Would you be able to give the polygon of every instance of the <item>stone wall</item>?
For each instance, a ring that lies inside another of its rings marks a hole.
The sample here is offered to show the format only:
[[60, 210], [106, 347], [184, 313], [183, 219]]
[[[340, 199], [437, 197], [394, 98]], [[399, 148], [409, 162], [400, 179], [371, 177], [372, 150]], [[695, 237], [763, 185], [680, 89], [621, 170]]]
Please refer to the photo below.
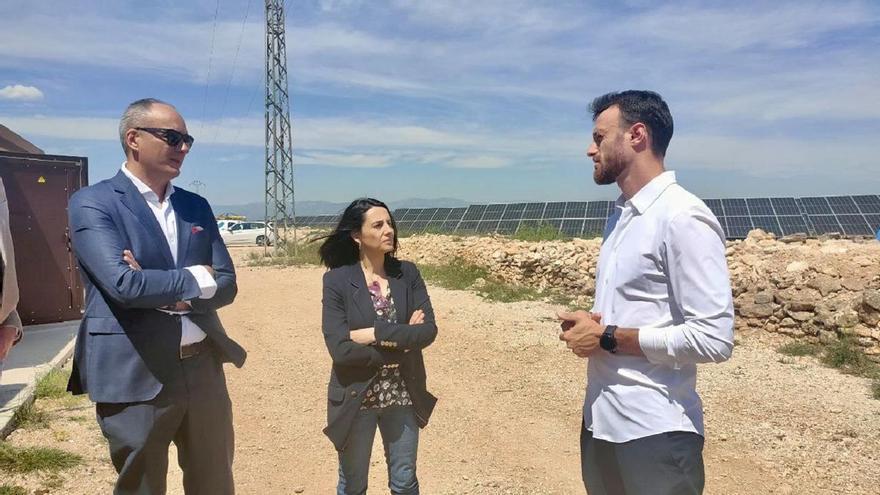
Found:
[[[829, 342], [846, 334], [855, 337], [869, 356], [880, 359], [880, 243], [870, 240], [788, 238], [779, 240], [760, 230], [754, 230], [744, 241], [728, 241], [726, 249], [736, 310], [738, 328], [762, 329], [814, 341]], [[420, 264], [441, 264], [456, 258], [487, 268], [496, 277], [507, 282], [543, 289], [552, 289], [568, 294], [581, 296], [581, 302], [587, 302], [594, 294], [594, 278], [600, 240], [575, 239], [567, 241], [530, 242], [513, 240], [501, 236], [459, 237], [440, 235], [421, 235], [401, 239], [401, 256]]]

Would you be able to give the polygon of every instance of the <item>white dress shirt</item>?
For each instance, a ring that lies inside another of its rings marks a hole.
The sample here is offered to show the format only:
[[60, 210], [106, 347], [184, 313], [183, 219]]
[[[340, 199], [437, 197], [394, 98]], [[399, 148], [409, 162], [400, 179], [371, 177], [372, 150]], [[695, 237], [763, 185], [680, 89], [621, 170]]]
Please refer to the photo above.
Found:
[[[160, 202], [158, 196], [146, 184], [131, 173], [123, 162], [122, 169], [123, 173], [130, 179], [141, 194], [161, 227], [175, 263], [177, 263], [178, 251], [178, 235], [175, 211], [171, 206], [170, 198], [174, 191], [173, 185], [169, 182], [165, 191], [164, 200]], [[177, 312], [158, 309], [161, 311], [172, 314], [180, 314], [182, 327], [181, 346], [198, 342], [206, 338], [206, 334], [189, 318], [185, 315], [189, 312]], [[201, 292], [200, 299], [210, 299], [215, 295], [217, 288], [216, 282], [204, 266], [184, 267], [197, 279]], [[138, 253], [133, 253], [136, 260]]]
[[670, 431], [684, 431], [704, 434], [702, 405], [696, 390], [696, 363], [724, 361], [730, 357], [733, 346], [733, 304], [725, 252], [724, 234], [716, 218], [702, 201], [677, 184], [674, 172], [668, 171], [656, 177], [626, 202], [622, 196], [615, 202], [615, 209], [607, 224], [598, 262], [594, 311], [602, 314], [602, 323], [639, 329], [639, 344], [645, 356], [615, 354], [599, 349], [589, 358], [587, 391], [584, 408], [585, 426], [592, 431], [595, 438], [618, 443]]

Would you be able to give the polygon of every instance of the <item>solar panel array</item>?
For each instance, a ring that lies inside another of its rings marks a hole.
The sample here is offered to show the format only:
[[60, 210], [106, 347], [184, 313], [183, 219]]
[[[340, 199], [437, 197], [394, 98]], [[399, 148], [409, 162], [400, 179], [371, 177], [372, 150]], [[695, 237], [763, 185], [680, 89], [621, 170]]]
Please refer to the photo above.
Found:
[[[743, 239], [751, 229], [759, 228], [780, 236], [795, 234], [817, 235], [834, 234], [851, 237], [860, 236], [874, 236], [880, 227], [880, 195], [859, 195], [853, 196], [707, 199], [705, 203], [717, 217], [728, 239]], [[557, 229], [560, 234], [573, 237], [600, 237], [615, 205], [610, 201], [590, 201], [586, 202], [566, 202], [487, 204], [456, 208], [399, 208], [393, 212], [399, 231], [412, 233], [431, 232], [467, 234], [478, 233], [495, 233], [511, 235], [524, 228], [538, 228], [544, 226]], [[339, 219], [338, 215], [329, 215], [298, 217], [297, 224], [318, 227], [333, 227]]]

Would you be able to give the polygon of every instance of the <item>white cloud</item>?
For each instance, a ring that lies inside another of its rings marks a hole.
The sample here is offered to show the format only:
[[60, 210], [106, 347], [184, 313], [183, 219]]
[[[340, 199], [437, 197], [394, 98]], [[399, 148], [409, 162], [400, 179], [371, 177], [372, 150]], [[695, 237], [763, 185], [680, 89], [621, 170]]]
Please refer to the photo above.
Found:
[[0, 99], [23, 101], [35, 101], [44, 99], [44, 94], [37, 88], [33, 86], [17, 85], [9, 85], [1, 89], [0, 90]]
[[856, 29], [873, 25], [877, 22], [877, 15], [860, 2], [841, 2], [827, 3], [801, 2], [782, 4], [775, 2], [743, 4], [733, 8], [708, 8], [686, 2], [681, 2], [653, 10], [649, 10], [625, 23], [615, 23], [609, 26], [609, 32], [618, 35], [637, 36], [690, 52], [736, 51], [751, 47], [773, 50], [782, 50], [803, 47], [811, 43], [817, 38], [831, 32]]
[[854, 137], [847, 139], [835, 139], [832, 147], [826, 140], [790, 137], [774, 137], [752, 138], [741, 136], [727, 136], [692, 134], [674, 137], [670, 146], [666, 162], [672, 169], [681, 166], [688, 168], [723, 170], [736, 170], [753, 176], [778, 178], [790, 175], [810, 174], [817, 177], [833, 175], [876, 180], [876, 150], [874, 145]]

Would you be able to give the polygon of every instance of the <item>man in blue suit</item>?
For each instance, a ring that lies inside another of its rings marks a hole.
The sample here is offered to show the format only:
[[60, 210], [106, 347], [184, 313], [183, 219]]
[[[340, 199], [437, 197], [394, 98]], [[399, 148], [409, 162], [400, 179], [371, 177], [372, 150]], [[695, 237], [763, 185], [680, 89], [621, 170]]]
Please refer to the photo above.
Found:
[[175, 107], [155, 99], [143, 99], [130, 104], [120, 121], [119, 132], [126, 158], [119, 172], [112, 178], [80, 190], [70, 199], [69, 212], [72, 244], [86, 285], [86, 307], [76, 344], [73, 372], [67, 389], [76, 394], [87, 393], [96, 404], [97, 421], [109, 443], [111, 458], [118, 473], [115, 494], [165, 494], [169, 444], [176, 443], [186, 494], [234, 494], [232, 467], [234, 447], [231, 406], [221, 363], [230, 362], [242, 367], [247, 353], [227, 335], [215, 311], [233, 301], [238, 290], [232, 261], [220, 236], [212, 210], [204, 198], [171, 185], [194, 142]]

